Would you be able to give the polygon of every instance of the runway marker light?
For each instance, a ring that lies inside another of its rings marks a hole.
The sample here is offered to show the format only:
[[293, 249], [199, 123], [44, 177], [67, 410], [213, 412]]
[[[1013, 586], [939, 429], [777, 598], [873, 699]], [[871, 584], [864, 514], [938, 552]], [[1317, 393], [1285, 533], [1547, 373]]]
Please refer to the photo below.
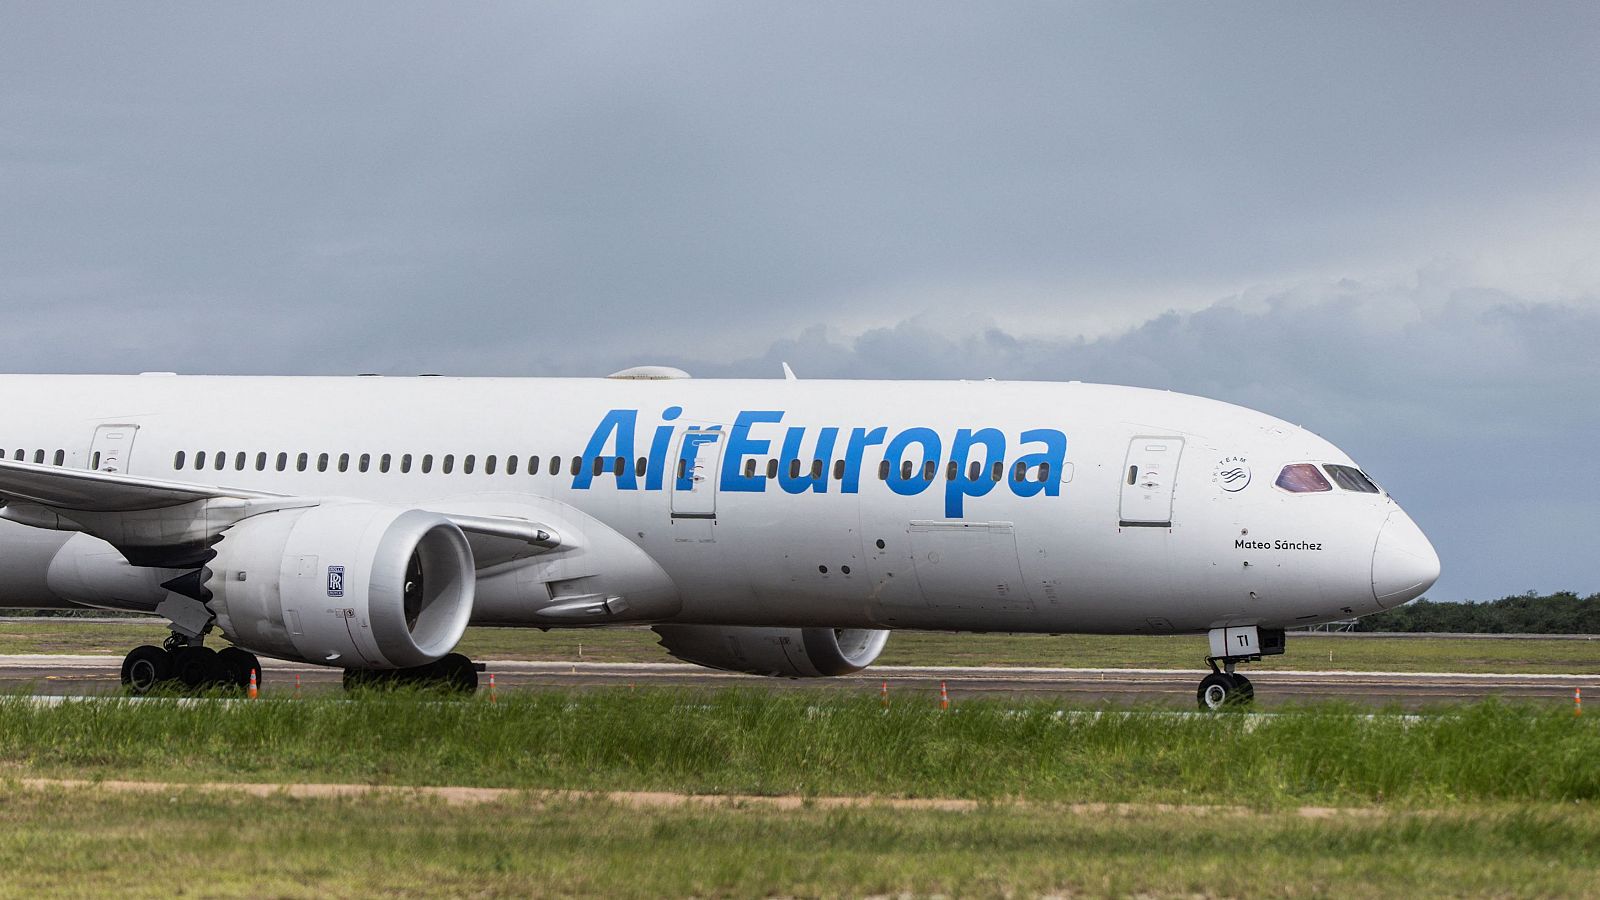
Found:
[[250, 672], [247, 694], [247, 698], [253, 700], [258, 698], [258, 689], [257, 672], [253, 667]]
[[940, 706], [941, 710], [948, 710], [949, 706], [949, 697], [947, 688], [947, 684], [945, 681], [941, 681], [941, 699]]

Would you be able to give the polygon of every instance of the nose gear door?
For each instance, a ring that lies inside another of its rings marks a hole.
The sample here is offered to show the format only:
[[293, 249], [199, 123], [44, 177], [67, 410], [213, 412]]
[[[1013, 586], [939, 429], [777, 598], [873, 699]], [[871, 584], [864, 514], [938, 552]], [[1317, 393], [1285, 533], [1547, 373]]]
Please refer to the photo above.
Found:
[[1120, 508], [1120, 526], [1125, 527], [1171, 527], [1175, 479], [1184, 442], [1181, 437], [1135, 437], [1130, 444], [1123, 473]]

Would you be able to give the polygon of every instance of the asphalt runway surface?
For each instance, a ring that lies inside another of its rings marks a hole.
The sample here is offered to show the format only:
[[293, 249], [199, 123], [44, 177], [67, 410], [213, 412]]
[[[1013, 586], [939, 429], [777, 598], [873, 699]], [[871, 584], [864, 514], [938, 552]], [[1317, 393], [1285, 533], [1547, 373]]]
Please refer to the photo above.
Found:
[[[822, 688], [878, 696], [886, 683], [891, 701], [937, 702], [942, 682], [954, 704], [968, 698], [1056, 698], [1075, 704], [1110, 703], [1187, 709], [1195, 706], [1195, 691], [1206, 670], [926, 667], [882, 666], [849, 676], [809, 680], [769, 678], [716, 671], [680, 663], [593, 663], [488, 661], [498, 690], [682, 687], [706, 689], [739, 686], [765, 689]], [[1578, 687], [1600, 706], [1600, 675], [1522, 675], [1462, 673], [1294, 672], [1240, 666], [1255, 686], [1258, 704], [1266, 707], [1334, 700], [1377, 706], [1397, 705], [1409, 709], [1501, 697], [1511, 700], [1571, 703]], [[93, 695], [119, 692], [120, 656], [0, 655], [0, 690], [51, 695]], [[265, 697], [292, 695], [297, 675], [303, 694], [340, 690], [342, 671], [337, 669], [263, 659], [261, 695]]]

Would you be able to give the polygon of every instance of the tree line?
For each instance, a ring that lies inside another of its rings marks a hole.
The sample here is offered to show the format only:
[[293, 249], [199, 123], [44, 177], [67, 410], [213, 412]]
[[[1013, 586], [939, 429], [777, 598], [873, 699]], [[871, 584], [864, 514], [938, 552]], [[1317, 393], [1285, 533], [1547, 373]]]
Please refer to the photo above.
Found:
[[1370, 632], [1431, 632], [1563, 634], [1600, 634], [1600, 593], [1582, 597], [1565, 591], [1541, 596], [1532, 592], [1481, 602], [1438, 602], [1420, 599], [1397, 608], [1360, 618], [1358, 630]]

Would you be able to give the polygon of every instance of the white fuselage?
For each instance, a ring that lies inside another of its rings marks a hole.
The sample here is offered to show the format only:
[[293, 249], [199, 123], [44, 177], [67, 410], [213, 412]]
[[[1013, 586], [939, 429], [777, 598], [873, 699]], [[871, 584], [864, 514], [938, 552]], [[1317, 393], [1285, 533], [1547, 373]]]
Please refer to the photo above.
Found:
[[[1241, 407], [1173, 393], [1080, 383], [285, 377], [0, 376], [0, 449], [6, 457], [174, 481], [317, 498], [347, 498], [452, 513], [533, 518], [532, 510], [569, 507], [619, 533], [660, 565], [678, 591], [677, 623], [1117, 633], [1195, 632], [1225, 625], [1292, 626], [1359, 616], [1414, 598], [1437, 577], [1437, 556], [1389, 495], [1342, 489], [1292, 494], [1273, 483], [1284, 466], [1299, 463], [1354, 465], [1336, 446], [1298, 427]], [[67, 606], [49, 587], [44, 568], [69, 535], [0, 521], [0, 606]], [[476, 622], [549, 625], [519, 611], [514, 596], [473, 615]]]

